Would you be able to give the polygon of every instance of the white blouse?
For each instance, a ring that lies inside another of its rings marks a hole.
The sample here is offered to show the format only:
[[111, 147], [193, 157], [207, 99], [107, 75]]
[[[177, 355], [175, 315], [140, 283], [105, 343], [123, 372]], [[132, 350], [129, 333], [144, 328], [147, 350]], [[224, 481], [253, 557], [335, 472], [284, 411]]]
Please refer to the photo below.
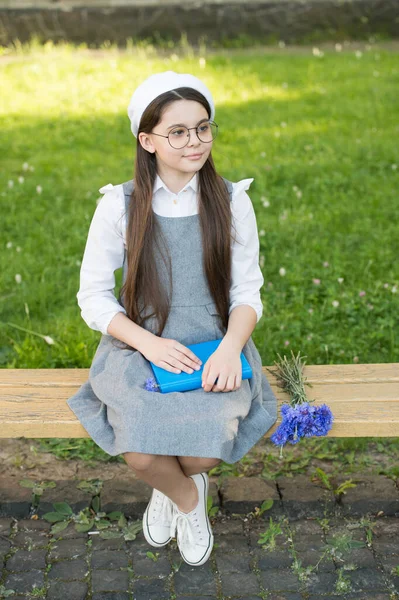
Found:
[[[115, 282], [114, 271], [122, 267], [126, 242], [127, 217], [122, 184], [116, 185], [108, 184], [98, 190], [105, 195], [98, 202], [90, 225], [80, 271], [80, 288], [76, 295], [83, 319], [89, 327], [108, 335], [108, 326], [115, 315], [119, 312], [127, 313], [114, 294]], [[246, 192], [253, 180], [252, 178], [233, 183], [232, 214], [238, 238], [242, 245], [236, 241], [232, 241], [232, 269], [229, 314], [237, 305], [251, 305], [257, 313], [257, 323], [262, 316], [263, 308], [260, 293], [264, 280], [259, 264], [259, 242], [256, 218], [251, 200]], [[170, 191], [158, 174], [154, 184], [152, 205], [154, 212], [162, 216], [175, 217], [190, 216], [198, 213], [197, 195], [198, 175], [196, 172], [193, 177], [177, 194]]]

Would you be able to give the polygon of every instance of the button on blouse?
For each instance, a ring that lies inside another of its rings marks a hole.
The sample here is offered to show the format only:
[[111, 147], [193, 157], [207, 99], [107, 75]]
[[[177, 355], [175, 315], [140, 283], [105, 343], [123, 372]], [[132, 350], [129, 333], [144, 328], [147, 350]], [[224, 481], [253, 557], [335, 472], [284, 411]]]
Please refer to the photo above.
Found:
[[[127, 218], [122, 184], [116, 185], [108, 184], [100, 188], [100, 193], [104, 194], [97, 204], [89, 229], [80, 271], [80, 287], [76, 295], [82, 318], [90, 328], [108, 334], [107, 328], [113, 317], [119, 312], [127, 313], [114, 294], [115, 282], [114, 271], [122, 267], [126, 242]], [[263, 308], [260, 293], [264, 280], [259, 264], [259, 242], [256, 218], [252, 203], [246, 191], [254, 179], [250, 178], [234, 183], [231, 207], [238, 241], [232, 241], [232, 275], [231, 280], [229, 314], [236, 306], [245, 304], [253, 307], [256, 312], [258, 322], [262, 316]], [[161, 178], [157, 174], [153, 189], [153, 211], [161, 216], [174, 217], [190, 216], [198, 213], [197, 191], [198, 187], [198, 172], [193, 177], [178, 194], [171, 192]]]

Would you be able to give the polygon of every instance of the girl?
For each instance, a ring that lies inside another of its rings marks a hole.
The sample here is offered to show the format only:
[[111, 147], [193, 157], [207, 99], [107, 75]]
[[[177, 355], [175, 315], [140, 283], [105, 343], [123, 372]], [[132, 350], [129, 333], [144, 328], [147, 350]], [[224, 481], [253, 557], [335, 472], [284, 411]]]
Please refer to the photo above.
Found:
[[[67, 402], [95, 442], [112, 456], [121, 454], [137, 476], [154, 489], [143, 517], [143, 533], [149, 545], [163, 547], [175, 536], [182, 557], [190, 566], [206, 563], [213, 548], [213, 536], [207, 512], [208, 471], [222, 461], [232, 464], [241, 459], [277, 420], [277, 402], [265, 375], [251, 334], [263, 311], [259, 292], [264, 280], [258, 264], [259, 244], [255, 214], [247, 190], [253, 178], [233, 183], [218, 175], [210, 152], [219, 126], [214, 122], [215, 108], [210, 90], [196, 76], [168, 71], [149, 76], [133, 93], [128, 109], [132, 133], [137, 139], [135, 178], [123, 184], [105, 186], [91, 222], [81, 267], [78, 302], [87, 325], [103, 333], [90, 367], [89, 378]], [[153, 375], [149, 360], [168, 371], [190, 373], [203, 367], [202, 389], [164, 394], [148, 389], [144, 381]], [[187, 345], [223, 338], [220, 344], [204, 365]], [[241, 350], [253, 369], [253, 378], [241, 380]], [[118, 300], [113, 293], [115, 285], [114, 271], [123, 265], [123, 283]]]

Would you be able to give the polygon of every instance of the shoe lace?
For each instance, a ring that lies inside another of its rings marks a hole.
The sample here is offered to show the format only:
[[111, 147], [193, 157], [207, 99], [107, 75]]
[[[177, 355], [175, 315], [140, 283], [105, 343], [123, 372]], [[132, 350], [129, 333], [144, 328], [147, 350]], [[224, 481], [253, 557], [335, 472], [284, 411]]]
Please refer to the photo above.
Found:
[[153, 500], [153, 506], [152, 504], [153, 512], [153, 522], [160, 520], [163, 522], [171, 522], [173, 515], [173, 510], [172, 501], [165, 495], [157, 490], [154, 491], [155, 496]]
[[176, 511], [173, 517], [170, 530], [171, 534], [170, 534], [173, 538], [176, 527], [178, 526], [179, 543], [184, 546], [197, 544], [201, 544], [204, 540], [196, 512], [189, 515], [181, 512]]

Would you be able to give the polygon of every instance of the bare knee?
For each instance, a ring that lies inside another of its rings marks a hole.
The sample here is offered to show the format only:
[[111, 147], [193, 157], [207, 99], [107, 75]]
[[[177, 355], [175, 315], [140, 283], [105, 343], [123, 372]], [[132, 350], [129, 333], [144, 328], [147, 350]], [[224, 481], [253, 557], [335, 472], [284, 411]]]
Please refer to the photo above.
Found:
[[137, 471], [142, 471], [150, 469], [156, 459], [156, 455], [150, 454], [131, 452], [127, 452], [122, 454], [128, 466]]
[[194, 474], [210, 470], [216, 466], [221, 462], [221, 459], [210, 458], [200, 457], [196, 457], [178, 456], [177, 459], [178, 459], [183, 470], [189, 474]]

